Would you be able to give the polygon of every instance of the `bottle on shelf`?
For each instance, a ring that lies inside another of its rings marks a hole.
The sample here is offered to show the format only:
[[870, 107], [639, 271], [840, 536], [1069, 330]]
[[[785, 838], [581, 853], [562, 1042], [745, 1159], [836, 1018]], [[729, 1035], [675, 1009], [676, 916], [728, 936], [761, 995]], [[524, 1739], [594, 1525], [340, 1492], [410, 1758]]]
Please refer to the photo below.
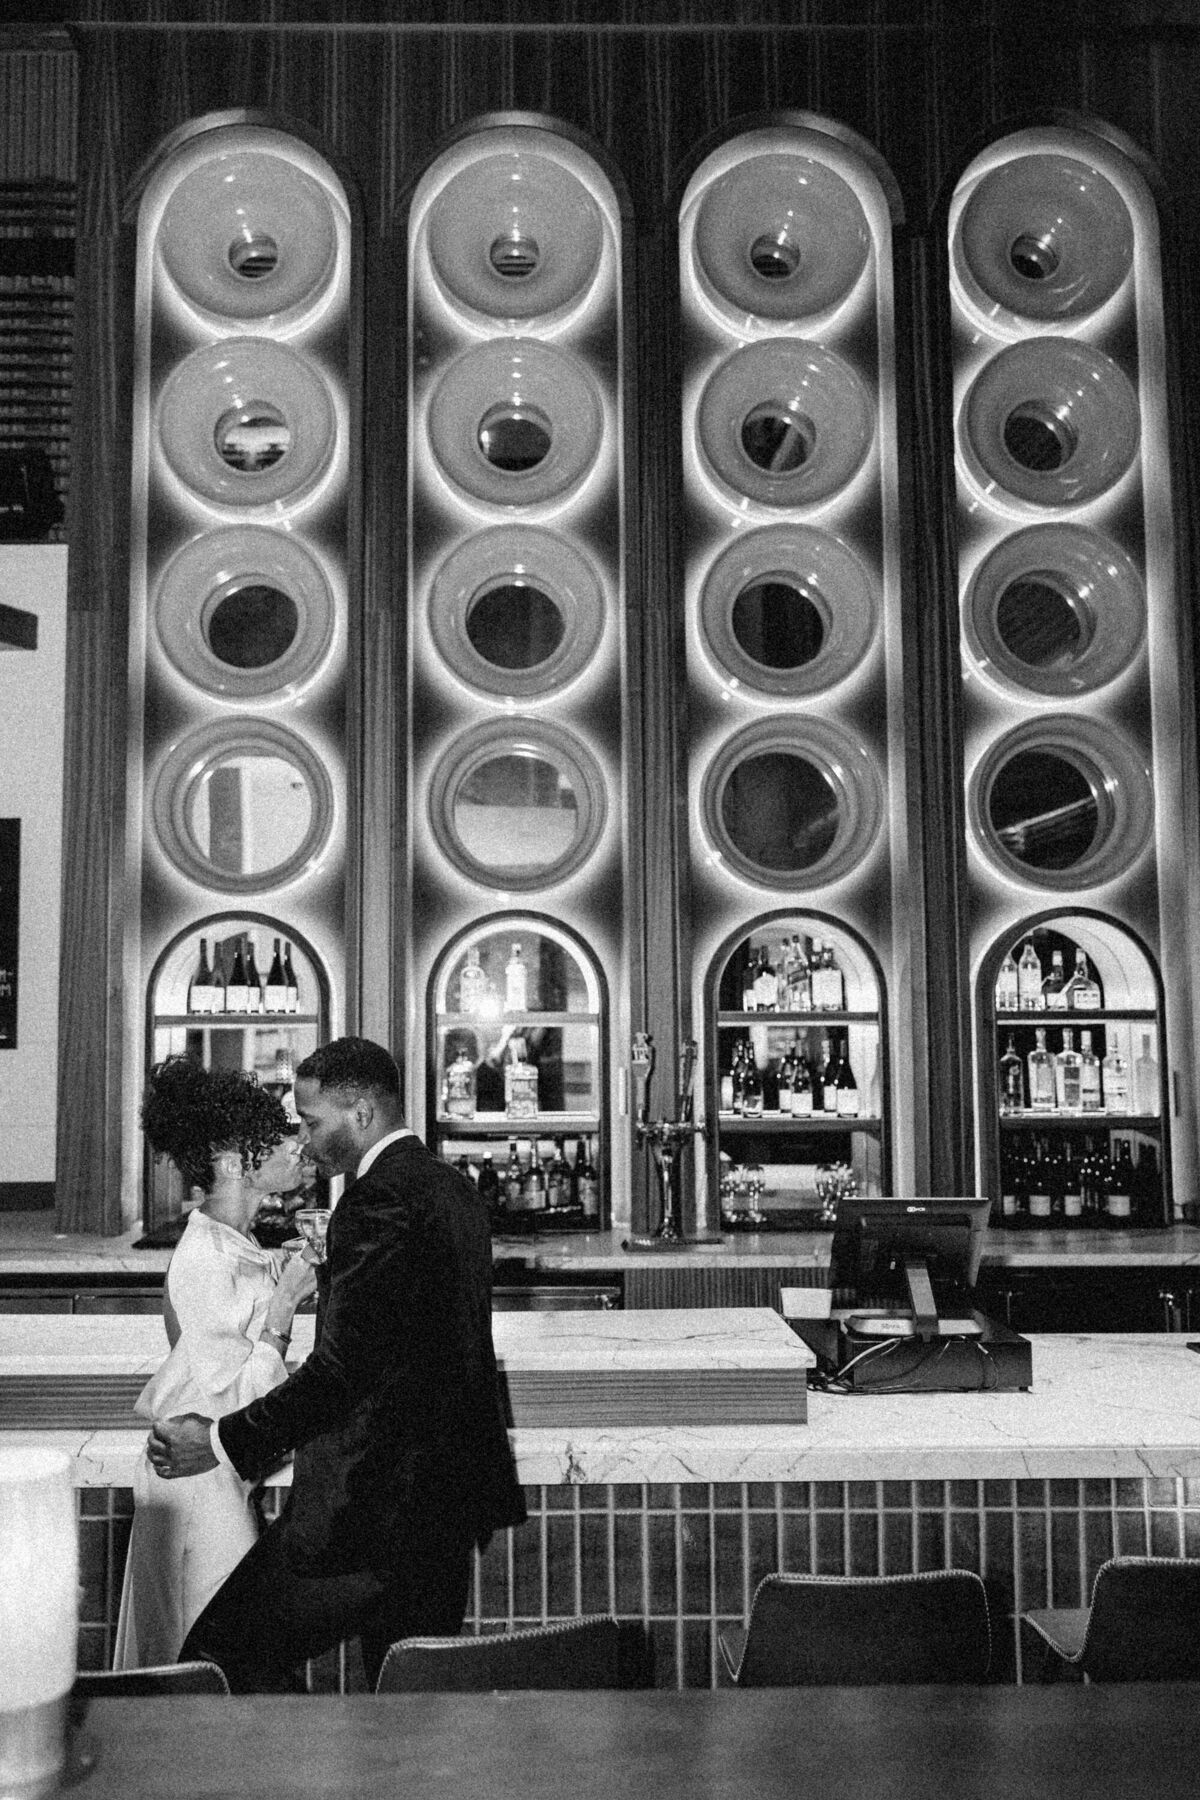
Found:
[[287, 986], [281, 950], [281, 939], [277, 936], [273, 940], [273, 952], [263, 993], [264, 1010], [269, 1013], [285, 1013], [287, 1009]]
[[1014, 1011], [1019, 1009], [1019, 981], [1017, 964], [1010, 949], [1005, 952], [998, 973], [995, 992], [995, 1005], [997, 1011]]
[[534, 1147], [527, 1164], [523, 1169], [521, 1189], [521, 1210], [530, 1213], [543, 1212], [547, 1207], [547, 1193], [545, 1172]]
[[1062, 1213], [1062, 1224], [1069, 1229], [1077, 1229], [1083, 1226], [1083, 1177], [1082, 1160], [1074, 1156], [1069, 1139], [1063, 1145], [1061, 1161]]
[[1019, 1229], [1027, 1223], [1028, 1192], [1025, 1180], [1023, 1154], [1015, 1138], [1002, 1142], [1000, 1164], [1001, 1186], [1000, 1217], [993, 1222], [1005, 1229]]
[[1035, 1033], [1035, 1047], [1027, 1055], [1029, 1109], [1035, 1112], [1049, 1112], [1055, 1109], [1056, 1097], [1054, 1059], [1046, 1048], [1046, 1028], [1038, 1027]]
[[1087, 956], [1081, 949], [1076, 949], [1074, 972], [1066, 986], [1066, 1004], [1070, 1010], [1099, 1010], [1101, 1003], [1100, 987], [1090, 971]]
[[196, 970], [189, 988], [187, 1009], [190, 1013], [208, 1015], [214, 1011], [214, 986], [212, 969], [208, 958], [207, 939], [202, 937], [199, 946], [199, 958]]
[[1062, 950], [1056, 949], [1052, 951], [1051, 970], [1043, 979], [1042, 988], [1043, 1006], [1048, 1010], [1065, 1010], [1067, 1006], [1066, 983]]
[[757, 996], [756, 983], [758, 968], [758, 949], [751, 943], [748, 947], [748, 959], [743, 979], [741, 1005], [743, 1011], [757, 1011]]
[[1028, 1172], [1029, 1187], [1028, 1208], [1029, 1215], [1028, 1222], [1031, 1228], [1048, 1229], [1052, 1224], [1051, 1167], [1044, 1140], [1037, 1139], [1032, 1162]]
[[519, 943], [513, 942], [509, 959], [505, 966], [505, 1010], [510, 1013], [522, 1013], [528, 1010], [528, 969]]
[[219, 944], [214, 943], [211, 968], [212, 982], [210, 1011], [214, 1014], [221, 1014], [227, 1011], [227, 978]]
[[1107, 1175], [1106, 1215], [1108, 1224], [1120, 1228], [1127, 1228], [1133, 1223], [1133, 1196], [1134, 1172], [1128, 1138], [1120, 1138]]
[[299, 1000], [298, 983], [293, 964], [291, 943], [285, 940], [283, 966], [286, 995], [285, 1010], [293, 1014], [299, 1010]]
[[1074, 1048], [1074, 1028], [1065, 1027], [1062, 1033], [1063, 1045], [1055, 1060], [1055, 1097], [1058, 1110], [1065, 1112], [1078, 1112], [1082, 1109], [1081, 1092], [1081, 1056]]
[[1018, 980], [1019, 1010], [1024, 1011], [1041, 1011], [1044, 1007], [1041, 963], [1031, 938], [1026, 938], [1018, 964]]
[[1086, 1112], [1099, 1112], [1103, 1106], [1102, 1078], [1100, 1061], [1093, 1048], [1092, 1030], [1088, 1028], [1081, 1028], [1081, 1045], [1079, 1054], [1080, 1098], [1081, 1109]]
[[536, 1118], [538, 1114], [538, 1072], [536, 1066], [527, 1061], [525, 1039], [515, 1035], [509, 1042], [509, 1058], [504, 1067], [505, 1112], [508, 1118]]
[[247, 998], [246, 1012], [259, 1015], [264, 1009], [262, 982], [257, 968], [255, 942], [252, 935], [246, 934], [246, 976]]
[[1126, 1114], [1132, 1112], [1132, 1096], [1130, 1072], [1127, 1061], [1121, 1054], [1115, 1039], [1111, 1039], [1109, 1049], [1102, 1061], [1102, 1097], [1104, 1110], [1111, 1113]]
[[1135, 1224], [1147, 1228], [1161, 1227], [1163, 1223], [1163, 1197], [1161, 1177], [1155, 1146], [1143, 1141], [1140, 1145], [1134, 1171], [1132, 1194], [1132, 1207]]
[[598, 1226], [600, 1218], [600, 1188], [599, 1175], [594, 1159], [592, 1140], [589, 1136], [584, 1142], [582, 1166], [577, 1167], [576, 1195], [585, 1223]]
[[505, 1207], [511, 1211], [520, 1211], [522, 1170], [516, 1137], [510, 1137], [508, 1141], [508, 1154], [503, 1175], [502, 1188]]
[[226, 986], [226, 1011], [232, 1014], [246, 1014], [249, 1010], [249, 999], [246, 963], [240, 938], [236, 944], [229, 976]]
[[831, 1036], [823, 1036], [821, 1040], [821, 1073], [819, 1079], [822, 1112], [835, 1115], [838, 1109], [836, 1080], [837, 1074], [837, 1062], [833, 1053]]
[[476, 1114], [476, 1075], [474, 1063], [464, 1048], [460, 1048], [445, 1072], [443, 1083], [443, 1108], [445, 1116], [452, 1119], [473, 1120]]
[[788, 1003], [789, 1009], [796, 1012], [811, 1012], [813, 1008], [811, 981], [812, 973], [810, 961], [803, 939], [797, 934], [794, 940], [794, 968]]
[[778, 1088], [779, 1110], [782, 1114], [791, 1115], [793, 1110], [793, 1091], [796, 1072], [796, 1061], [795, 1044], [786, 1049], [780, 1064], [778, 1078]]
[[481, 964], [479, 946], [472, 945], [467, 948], [464, 965], [460, 973], [458, 987], [458, 1009], [463, 1014], [478, 1014], [484, 1010], [488, 978]]
[[1010, 1033], [1007, 1039], [1006, 1049], [999, 1061], [999, 1105], [1002, 1115], [1024, 1112], [1024, 1073], [1021, 1058], [1015, 1047], [1014, 1036]]
[[769, 947], [765, 944], [760, 948], [758, 964], [755, 971], [754, 984], [755, 1008], [759, 1011], [776, 1011], [778, 1003], [778, 978], [776, 969], [770, 960]]
[[821, 946], [820, 963], [812, 969], [811, 986], [813, 1009], [819, 1011], [844, 1011], [845, 1003], [843, 974], [835, 959], [832, 941], [824, 940]]
[[734, 1048], [730, 1079], [730, 1110], [737, 1115], [743, 1111], [743, 1104], [748, 1045], [746, 1040], [738, 1039]]
[[793, 1117], [811, 1117], [815, 1107], [815, 1083], [813, 1069], [797, 1038], [793, 1045], [794, 1068], [791, 1095], [791, 1112]]
[[546, 1196], [546, 1205], [548, 1210], [561, 1210], [567, 1203], [565, 1184], [566, 1167], [558, 1140], [554, 1140], [550, 1146], [549, 1150], [542, 1158], [542, 1163]]
[[1160, 1112], [1161, 1094], [1158, 1062], [1154, 1055], [1150, 1033], [1144, 1031], [1141, 1035], [1141, 1053], [1135, 1060], [1133, 1070], [1133, 1109], [1140, 1115], [1156, 1117]]
[[844, 1036], [836, 1067], [834, 1084], [836, 1097], [836, 1110], [839, 1116], [852, 1118], [858, 1116], [860, 1108], [858, 1085], [849, 1060], [848, 1036]]
[[744, 1058], [741, 1091], [741, 1111], [743, 1116], [749, 1118], [761, 1117], [764, 1110], [764, 1088], [763, 1079], [758, 1067], [752, 1045], [747, 1045], [747, 1053]]
[[485, 1152], [480, 1161], [477, 1183], [477, 1190], [486, 1210], [490, 1221], [494, 1223], [498, 1217], [501, 1209], [501, 1183], [490, 1153]]

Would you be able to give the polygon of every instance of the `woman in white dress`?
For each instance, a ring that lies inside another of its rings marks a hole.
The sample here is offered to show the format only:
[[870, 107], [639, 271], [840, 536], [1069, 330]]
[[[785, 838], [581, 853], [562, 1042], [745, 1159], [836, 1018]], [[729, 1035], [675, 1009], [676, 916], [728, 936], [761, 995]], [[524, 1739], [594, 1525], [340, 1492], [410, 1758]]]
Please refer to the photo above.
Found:
[[[148, 1419], [191, 1412], [218, 1419], [281, 1384], [295, 1307], [315, 1289], [315, 1272], [303, 1255], [286, 1261], [255, 1243], [249, 1232], [264, 1197], [292, 1191], [306, 1179], [299, 1142], [279, 1101], [241, 1073], [208, 1071], [179, 1056], [154, 1068], [142, 1109], [142, 1125], [153, 1151], [170, 1157], [188, 1184], [206, 1196], [191, 1214], [169, 1264], [164, 1287], [164, 1317], [170, 1354], [135, 1403], [138, 1414]], [[259, 1535], [251, 1487], [225, 1466], [185, 1481], [165, 1482], [155, 1475], [143, 1450], [134, 1477], [135, 1510], [118, 1622], [114, 1668], [127, 1669], [175, 1661], [189, 1627]]]

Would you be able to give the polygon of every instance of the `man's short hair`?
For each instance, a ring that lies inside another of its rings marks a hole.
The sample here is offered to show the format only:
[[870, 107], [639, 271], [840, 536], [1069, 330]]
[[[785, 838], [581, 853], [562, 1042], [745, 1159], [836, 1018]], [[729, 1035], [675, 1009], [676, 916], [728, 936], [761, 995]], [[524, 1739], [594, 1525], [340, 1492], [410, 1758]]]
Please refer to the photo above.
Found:
[[295, 1071], [295, 1078], [314, 1081], [320, 1088], [346, 1094], [368, 1092], [379, 1098], [398, 1102], [400, 1095], [400, 1079], [398, 1065], [388, 1050], [373, 1041], [357, 1037], [342, 1037], [320, 1047], [300, 1062]]

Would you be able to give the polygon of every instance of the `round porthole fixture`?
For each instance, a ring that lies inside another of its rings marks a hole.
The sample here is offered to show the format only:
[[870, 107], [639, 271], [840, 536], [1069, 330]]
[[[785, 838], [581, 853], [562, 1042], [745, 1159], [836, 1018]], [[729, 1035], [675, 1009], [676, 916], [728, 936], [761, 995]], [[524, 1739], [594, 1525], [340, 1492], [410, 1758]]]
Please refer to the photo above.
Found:
[[1036, 525], [1006, 537], [983, 561], [972, 578], [964, 614], [968, 640], [979, 663], [1016, 691], [1068, 698], [1099, 689], [1128, 667], [1145, 638], [1145, 596], [1142, 580], [1131, 558], [1106, 535], [1066, 523]]
[[450, 364], [430, 399], [427, 428], [435, 458], [450, 482], [473, 498], [498, 507], [537, 505], [564, 497], [580, 485], [598, 457], [605, 415], [598, 387], [583, 362], [567, 352], [527, 338], [489, 340], [462, 353]]
[[1079, 159], [1056, 152], [1021, 156], [983, 175], [965, 205], [956, 232], [955, 259], [968, 294], [984, 312], [1004, 311], [1017, 319], [1050, 322], [1087, 318], [1111, 297], [1127, 278], [1133, 266], [1134, 242], [1132, 222], [1125, 202], [1103, 174]]
[[152, 805], [154, 823], [163, 851], [181, 874], [203, 887], [230, 894], [244, 895], [281, 887], [307, 873], [321, 856], [332, 830], [334, 808], [332, 783], [322, 761], [310, 746], [294, 734], [262, 719], [244, 719], [209, 725], [186, 736], [167, 754], [154, 783]]
[[235, 338], [207, 345], [183, 359], [166, 382], [158, 404], [158, 435], [168, 463], [184, 485], [210, 502], [233, 508], [254, 508], [298, 501], [312, 490], [327, 470], [336, 445], [336, 412], [327, 386], [312, 365], [285, 346], [263, 338]]
[[241, 525], [199, 534], [175, 554], [160, 577], [153, 601], [153, 618], [161, 646], [176, 670], [186, 679], [217, 698], [236, 701], [286, 696], [307, 682], [322, 664], [334, 635], [335, 609], [329, 584], [316, 558], [292, 537], [260, 526]]
[[521, 321], [558, 316], [588, 293], [600, 265], [604, 229], [598, 205], [580, 179], [554, 158], [525, 144], [475, 161], [451, 178], [433, 203], [428, 216], [429, 255], [437, 277], [451, 298], [472, 312], [490, 319]]
[[849, 184], [825, 164], [803, 154], [774, 153], [748, 158], [714, 181], [699, 205], [694, 236], [694, 254], [703, 285], [725, 311], [742, 320], [747, 314], [771, 321], [804, 319], [828, 312], [852, 290], [867, 264], [872, 237], [861, 205]]
[[715, 561], [703, 585], [700, 606], [701, 629], [708, 649], [720, 667], [746, 687], [770, 695], [796, 696], [821, 692], [839, 682], [860, 665], [874, 637], [879, 617], [879, 601], [874, 583], [853, 550], [831, 534], [804, 526], [771, 526], [739, 536]]
[[774, 719], [737, 732], [718, 752], [704, 776], [701, 801], [708, 834], [729, 867], [755, 885], [785, 891], [801, 891], [824, 886], [851, 873], [863, 863], [877, 836], [883, 816], [883, 786], [868, 751], [830, 721]]
[[986, 364], [970, 389], [960, 416], [964, 456], [980, 484], [1036, 507], [1070, 508], [1106, 493], [1128, 469], [1139, 447], [1140, 415], [1137, 397], [1128, 377], [1112, 359], [1084, 342], [1058, 337], [1041, 337], [1008, 347]]
[[495, 698], [549, 694], [558, 690], [590, 664], [602, 636], [605, 613], [605, 588], [593, 565], [563, 537], [528, 526], [501, 526], [472, 535], [443, 561], [430, 584], [428, 607], [430, 629], [438, 651], [453, 670], [474, 689]]
[[1086, 719], [1066, 718], [1031, 720], [994, 743], [971, 776], [967, 803], [973, 831], [984, 852], [1008, 877], [1052, 890], [1081, 891], [1124, 875], [1144, 849], [1153, 826], [1153, 790], [1145, 760], [1121, 733]]
[[847, 362], [821, 345], [793, 339], [772, 339], [741, 348], [719, 366], [703, 389], [696, 418], [700, 447], [710, 468], [728, 489], [767, 506], [795, 508], [816, 504], [841, 491], [863, 464], [874, 437], [874, 410], [865, 385]]
[[593, 854], [607, 816], [606, 783], [596, 760], [577, 737], [548, 722], [525, 717], [495, 721], [463, 734], [437, 765], [430, 785], [429, 816], [434, 835], [447, 858], [465, 877], [488, 888], [507, 891], [532, 891], [557, 885], [576, 872]]
[[240, 131], [235, 134], [216, 133], [213, 154], [182, 178], [165, 205], [156, 241], [166, 273], [192, 305], [214, 320], [282, 324], [296, 321], [324, 297], [337, 271], [338, 231], [332, 196], [321, 184], [282, 153], [252, 146], [246, 139], [255, 134]]

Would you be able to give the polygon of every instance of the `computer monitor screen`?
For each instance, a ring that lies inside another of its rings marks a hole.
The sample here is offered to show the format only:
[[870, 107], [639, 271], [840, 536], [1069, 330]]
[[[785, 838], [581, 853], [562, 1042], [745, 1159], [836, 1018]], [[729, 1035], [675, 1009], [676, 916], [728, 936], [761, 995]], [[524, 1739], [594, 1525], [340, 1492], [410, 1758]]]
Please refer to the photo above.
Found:
[[860, 1196], [839, 1199], [832, 1252], [832, 1273], [835, 1287], [849, 1287], [862, 1299], [905, 1298], [905, 1263], [923, 1263], [935, 1288], [940, 1284], [973, 1289], [982, 1259], [990, 1200], [978, 1197], [930, 1197], [916, 1198]]

